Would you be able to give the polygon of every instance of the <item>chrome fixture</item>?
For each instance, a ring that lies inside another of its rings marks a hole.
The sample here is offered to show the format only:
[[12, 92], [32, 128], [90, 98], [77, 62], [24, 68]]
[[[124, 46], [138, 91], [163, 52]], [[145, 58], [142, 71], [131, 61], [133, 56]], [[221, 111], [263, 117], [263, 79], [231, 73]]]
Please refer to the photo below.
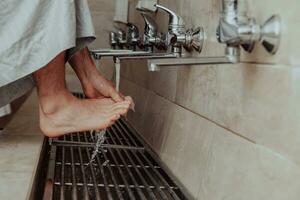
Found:
[[178, 57], [180, 58], [162, 59], [152, 59], [148, 60], [148, 70], [153, 72], [155, 71], [159, 71], [161, 67], [167, 67], [176, 66], [183, 65], [181, 66], [188, 65], [198, 65], [217, 64], [221, 64], [238, 63], [240, 58], [240, 50], [239, 48], [231, 47], [226, 47], [224, 56], [212, 57], [202, 57], [186, 58]]
[[189, 51], [193, 50], [194, 49], [200, 53], [202, 49], [204, 40], [204, 31], [202, 27], [199, 27], [194, 30], [193, 29], [187, 30], [183, 18], [171, 10], [163, 6], [157, 4], [156, 7], [168, 13], [169, 15], [169, 21], [168, 32], [165, 36], [165, 42], [167, 46], [171, 46], [171, 52], [174, 53], [181, 55], [182, 53], [182, 48], [184, 48]]
[[144, 20], [145, 24], [144, 32], [143, 36], [143, 40], [141, 46], [141, 48], [143, 48], [146, 50], [144, 51], [153, 52], [154, 48], [155, 47], [159, 49], [166, 49], [165, 43], [164, 42], [161, 38], [160, 34], [158, 34], [158, 28], [157, 24], [149, 15], [142, 13], [141, 14]]
[[[116, 57], [121, 56], [128, 55], [128, 53], [132, 53], [133, 52], [137, 53], [137, 51], [135, 51], [127, 49], [92, 49], [94, 50], [89, 50], [91, 54], [94, 58], [94, 59], [99, 60], [103, 57]], [[144, 51], [143, 53], [145, 53]]]
[[[254, 18], [249, 18], [247, 15], [247, 9], [245, 5], [236, 0], [222, 0], [222, 8], [219, 26], [217, 30], [217, 37], [220, 43], [226, 43], [225, 56], [217, 57], [203, 57], [187, 58], [165, 59], [156, 59], [148, 60], [148, 67], [149, 71], [156, 71], [160, 70], [160, 67], [167, 66], [190, 65], [224, 64], [229, 63], [238, 63], [240, 60], [240, 46], [242, 46], [246, 51], [251, 52], [256, 42], [261, 42], [267, 51], [272, 54], [275, 54], [278, 48], [280, 39], [280, 16], [274, 15], [270, 18], [261, 26], [256, 23]], [[172, 13], [170, 19], [169, 33], [177, 29], [182, 30], [182, 19]]]
[[122, 49], [127, 46], [127, 41], [126, 34], [123, 30], [119, 29], [118, 28], [116, 32], [112, 31], [109, 32], [109, 35], [110, 45], [112, 48], [113, 49], [118, 49], [116, 48]]
[[[186, 59], [184, 58], [179, 58], [178, 54], [168, 53], [154, 53], [148, 52], [144, 54], [140, 53], [141, 54], [135, 54], [135, 52], [132, 52], [130, 56], [130, 53], [127, 55], [115, 57], [115, 66], [119, 68], [121, 67], [121, 61], [124, 60], [133, 60], [137, 59], [144, 60], [144, 59], [148, 60], [148, 63], [152, 61], [153, 60], [158, 60], [162, 62], [164, 62], [164, 60], [174, 61], [182, 59]], [[148, 70], [151, 71], [157, 71], [159, 70], [157, 65], [148, 64], [150, 65], [148, 66], [152, 66], [156, 68], [152, 69], [151, 67], [148, 67]]]
[[231, 46], [237, 46], [241, 45], [247, 52], [252, 52], [254, 47], [255, 43], [260, 42], [269, 53], [275, 54], [278, 49], [280, 41], [280, 19], [278, 15], [273, 15], [262, 25], [257, 24], [255, 18], [248, 17], [247, 12], [247, 6], [245, 2], [241, 2], [237, 0], [222, 0], [222, 6], [221, 17], [218, 29], [217, 30], [217, 35], [219, 42], [224, 43]]
[[178, 55], [170, 53], [157, 53], [142, 51], [125, 50], [121, 49], [122, 50], [112, 49], [92, 49], [94, 50], [90, 50], [90, 52], [94, 58], [94, 59], [98, 60], [102, 58], [103, 57], [112, 57], [124, 59], [142, 59], [161, 58], [174, 58], [178, 57]]
[[130, 49], [135, 50], [136, 50], [136, 47], [140, 45], [140, 37], [139, 30], [137, 26], [131, 23], [128, 23], [126, 24], [128, 28], [127, 39], [128, 45]]
[[127, 39], [125, 31], [121, 30], [122, 29], [117, 29], [117, 36], [116, 34], [117, 38], [117, 43], [119, 48], [122, 49], [127, 46]]
[[111, 45], [112, 49], [116, 49], [118, 45], [118, 40], [117, 33], [112, 31], [110, 32], [109, 33], [110, 47]]

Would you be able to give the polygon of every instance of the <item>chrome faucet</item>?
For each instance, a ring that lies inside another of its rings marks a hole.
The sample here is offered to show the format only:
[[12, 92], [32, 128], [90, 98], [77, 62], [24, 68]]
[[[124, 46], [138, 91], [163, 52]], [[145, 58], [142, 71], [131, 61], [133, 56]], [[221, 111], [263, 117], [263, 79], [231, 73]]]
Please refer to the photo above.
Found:
[[116, 49], [118, 45], [118, 40], [117, 33], [116, 32], [110, 31], [109, 34], [110, 45], [112, 49]]
[[156, 7], [168, 13], [169, 15], [169, 19], [168, 32], [165, 36], [165, 42], [167, 46], [171, 46], [171, 52], [181, 55], [182, 53], [182, 48], [184, 48], [188, 51], [192, 51], [194, 49], [199, 52], [201, 52], [203, 46], [204, 38], [204, 31], [202, 27], [199, 27], [194, 30], [190, 29], [191, 30], [187, 30], [183, 18], [171, 10], [163, 6], [157, 4]]
[[120, 49], [125, 49], [123, 48], [127, 46], [127, 39], [125, 31], [121, 30], [122, 29], [117, 29], [116, 35], [117, 39], [117, 44]]
[[160, 34], [158, 34], [158, 28], [157, 24], [149, 15], [142, 13], [141, 14], [144, 20], [145, 24], [143, 39], [140, 47], [144, 49], [148, 52], [153, 52], [155, 47], [159, 49], [166, 49], [165, 43], [164, 42], [161, 38]]
[[217, 31], [217, 37], [220, 43], [224, 43], [230, 46], [241, 46], [248, 52], [252, 52], [256, 42], [260, 42], [269, 53], [275, 54], [279, 46], [280, 38], [280, 20], [279, 16], [275, 15], [271, 16], [262, 26], [256, 23], [255, 18], [248, 17], [247, 12], [247, 6], [246, 2], [241, 2], [238, 0], [222, 0], [222, 5], [221, 16], [219, 24]]
[[[275, 54], [279, 46], [280, 36], [280, 16], [274, 15], [270, 18], [261, 26], [256, 23], [254, 18], [249, 18], [247, 15], [247, 9], [245, 5], [239, 4], [239, 0], [222, 0], [222, 7], [220, 21], [217, 30], [217, 38], [220, 43], [226, 43], [225, 56], [187, 58], [165, 59], [156, 59], [148, 60], [148, 67], [149, 71], [159, 71], [161, 67], [165, 66], [192, 65], [222, 64], [231, 63], [236, 63], [240, 62], [240, 46], [242, 46], [246, 51], [251, 52], [256, 42], [260, 42], [270, 54]], [[178, 28], [183, 34], [182, 22], [182, 18], [174, 17], [172, 12], [170, 20], [169, 32], [173, 33], [176, 29], [176, 23], [178, 24]]]
[[126, 24], [128, 28], [127, 39], [128, 44], [129, 48], [135, 51], [137, 46], [139, 46], [141, 41], [138, 27], [135, 25], [131, 23], [128, 23]]

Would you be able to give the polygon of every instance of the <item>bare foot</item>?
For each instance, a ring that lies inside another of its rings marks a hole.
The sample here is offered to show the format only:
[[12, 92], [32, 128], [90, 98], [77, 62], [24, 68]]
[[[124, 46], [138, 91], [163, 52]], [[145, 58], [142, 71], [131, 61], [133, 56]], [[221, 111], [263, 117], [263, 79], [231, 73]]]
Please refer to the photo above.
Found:
[[55, 137], [63, 135], [67, 133], [91, 130], [95, 130], [104, 129], [110, 126], [122, 115], [127, 114], [130, 104], [127, 100], [115, 103], [113, 100], [105, 98], [106, 99], [90, 99], [80, 100], [68, 93], [64, 94], [58, 94], [54, 97], [40, 98], [40, 104], [39, 108], [40, 116], [40, 126], [45, 135], [51, 137]]
[[[95, 88], [90, 81], [85, 81], [84, 85], [83, 83], [82, 85], [83, 87], [83, 91], [86, 97], [92, 99], [100, 99], [107, 98]], [[133, 99], [129, 96], [123, 96], [122, 93], [119, 93], [116, 91], [112, 91], [116, 89], [114, 89], [113, 84], [106, 80], [105, 80], [103, 84], [105, 84], [104, 89], [102, 89], [107, 91], [106, 94], [107, 94], [109, 90], [111, 94], [116, 93], [118, 93], [117, 95], [115, 94], [115, 98], [118, 94], [118, 98], [119, 102], [121, 98], [121, 101], [126, 100], [130, 102], [130, 109], [134, 110], [135, 105]], [[111, 96], [108, 97], [112, 98]], [[104, 80], [99, 80], [102, 81]]]

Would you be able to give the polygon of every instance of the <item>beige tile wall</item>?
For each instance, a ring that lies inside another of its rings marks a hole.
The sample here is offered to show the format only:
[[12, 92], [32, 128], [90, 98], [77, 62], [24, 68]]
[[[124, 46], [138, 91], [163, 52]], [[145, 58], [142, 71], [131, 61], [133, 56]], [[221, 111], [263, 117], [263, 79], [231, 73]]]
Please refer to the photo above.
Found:
[[[110, 48], [109, 41], [109, 36], [108, 32], [114, 30], [115, 23], [114, 25], [113, 21], [115, 6], [115, 0], [88, 0], [89, 5], [93, 19], [93, 22], [96, 33], [96, 40], [90, 45], [90, 49], [105, 48]], [[114, 71], [113, 63], [114, 62], [110, 59], [103, 58], [99, 63], [97, 63], [98, 67], [101, 71], [108, 79], [112, 79]]]
[[[282, 21], [282, 37], [280, 49], [275, 56], [268, 55], [261, 46], [257, 45], [252, 54], [242, 53], [243, 63], [235, 65], [215, 65], [183, 67], [165, 69], [158, 73], [148, 73], [145, 61], [134, 61], [123, 63], [122, 72], [121, 90], [126, 94], [133, 96], [136, 103], [136, 112], [129, 114], [128, 118], [141, 135], [153, 148], [162, 160], [184, 185], [192, 198], [208, 200], [245, 200], [259, 199], [298, 200], [300, 196], [300, 144], [300, 85], [299, 54], [300, 44], [298, 40], [300, 24], [298, 10], [300, 6], [300, 2], [296, 0], [285, 1], [275, 0], [247, 0], [249, 7], [250, 15], [257, 17], [257, 21], [261, 23], [273, 14], [280, 14]], [[219, 0], [160, 0], [160, 3], [180, 13], [185, 19], [188, 26], [195, 26], [202, 25], [206, 31], [206, 43], [201, 56], [223, 55], [223, 46], [216, 41], [215, 32], [219, 15]], [[95, 22], [105, 19], [104, 27], [112, 28], [111, 21], [113, 14], [104, 17], [100, 14], [103, 7], [113, 9], [113, 3], [109, 1], [94, 1], [90, 0]], [[130, 16], [130, 21], [139, 25], [142, 30], [143, 24], [141, 17], [134, 9], [134, 1], [131, 1]], [[168, 19], [164, 13], [159, 12], [155, 15], [161, 30], [165, 32]], [[104, 28], [96, 23], [97, 34], [102, 36]], [[104, 47], [105, 38], [103, 42], [95, 44]]]

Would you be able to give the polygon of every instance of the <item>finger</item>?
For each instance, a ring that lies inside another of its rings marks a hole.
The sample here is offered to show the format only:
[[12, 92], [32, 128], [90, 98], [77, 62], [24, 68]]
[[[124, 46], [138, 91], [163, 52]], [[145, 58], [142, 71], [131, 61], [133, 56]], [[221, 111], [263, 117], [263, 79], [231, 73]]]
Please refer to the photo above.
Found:
[[135, 111], [135, 104], [133, 100], [130, 96], [123, 97], [126, 98], [124, 99], [130, 102], [130, 109], [133, 111]]

